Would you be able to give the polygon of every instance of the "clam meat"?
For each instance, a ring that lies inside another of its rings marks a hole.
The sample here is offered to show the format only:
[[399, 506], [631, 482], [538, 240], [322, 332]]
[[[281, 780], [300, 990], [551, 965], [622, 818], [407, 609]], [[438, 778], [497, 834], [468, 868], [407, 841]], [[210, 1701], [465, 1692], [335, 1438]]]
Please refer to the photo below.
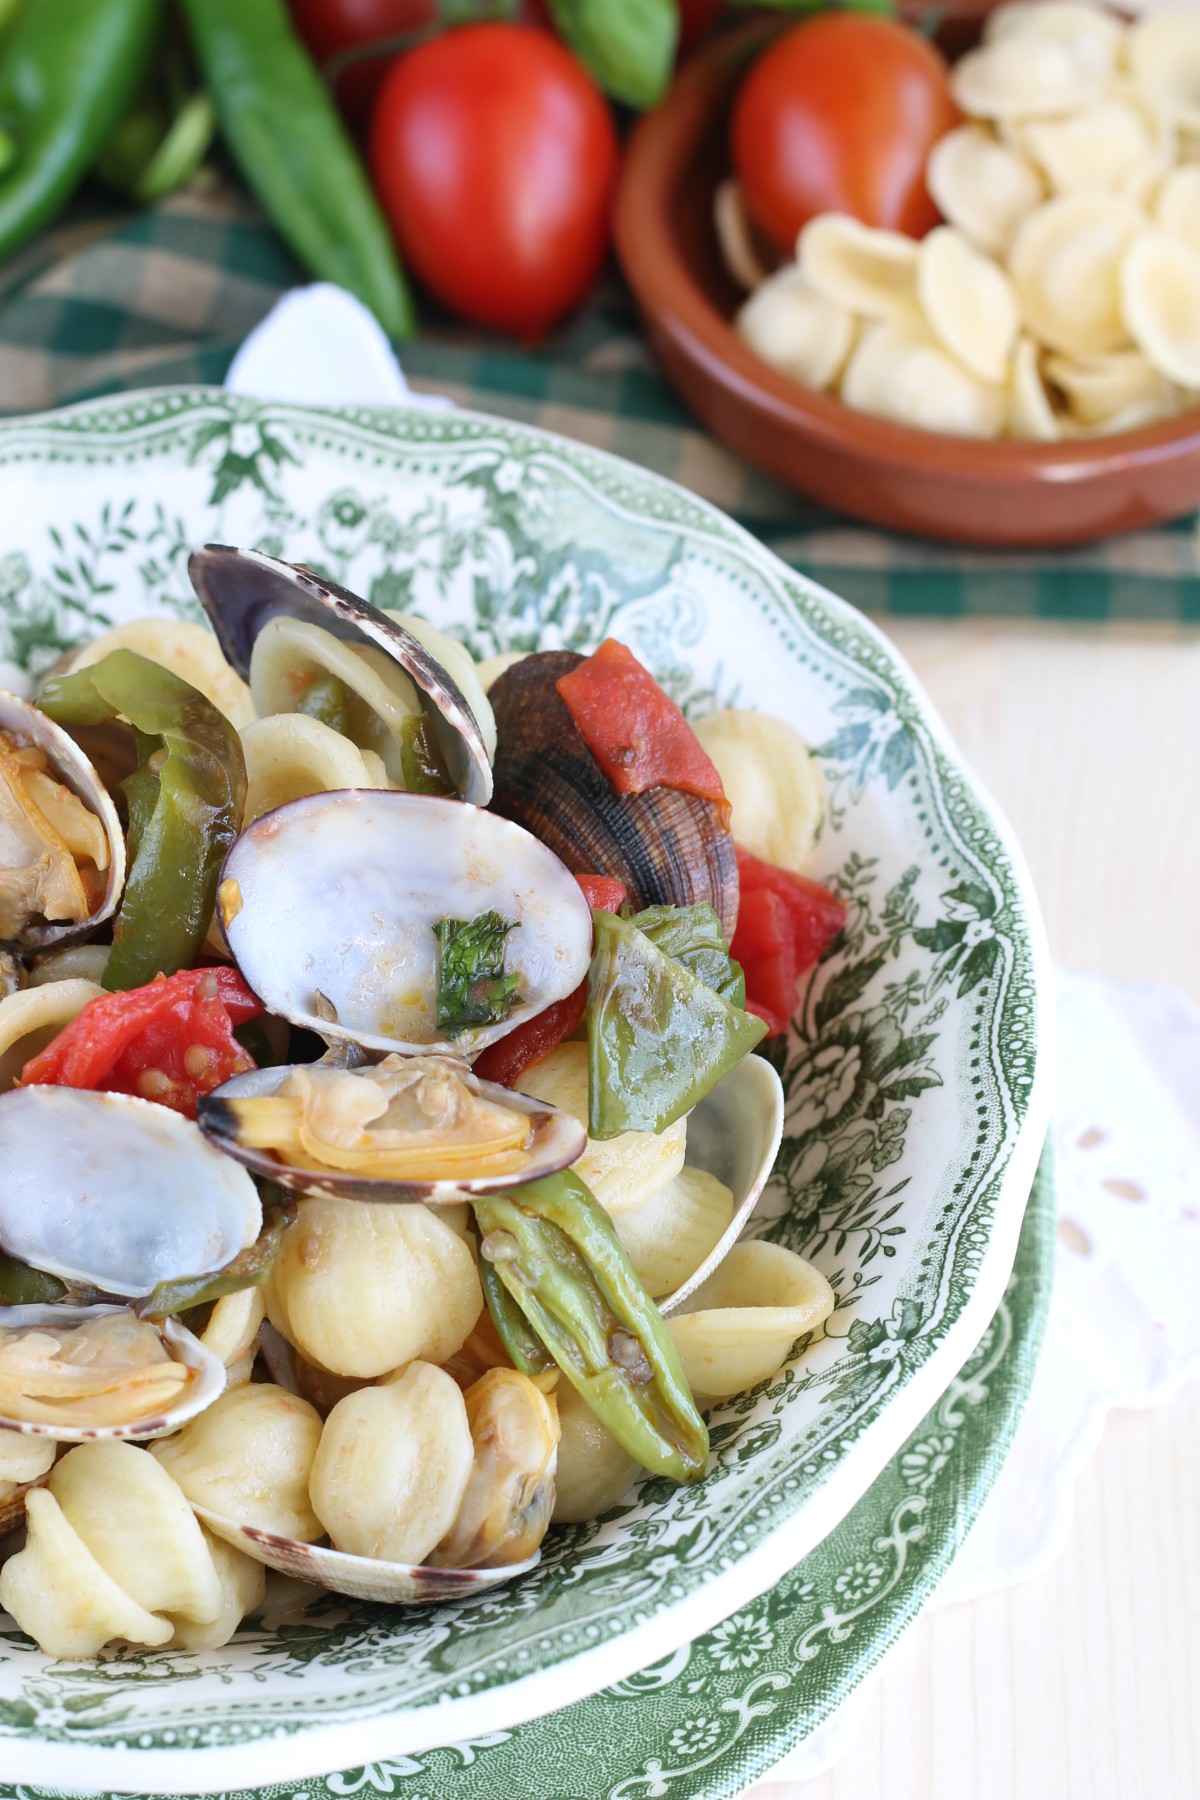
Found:
[[174, 1431], [219, 1397], [225, 1386], [225, 1369], [220, 1360], [176, 1320], [151, 1325], [127, 1308], [103, 1305], [84, 1307], [53, 1305], [0, 1308], [0, 1429], [73, 1442], [99, 1437], [153, 1438]]
[[635, 912], [657, 904], [686, 905], [706, 901], [720, 918], [727, 942], [732, 940], [738, 905], [738, 874], [733, 839], [721, 808], [711, 801], [681, 790], [658, 785], [638, 794], [618, 793], [585, 743], [554, 684], [585, 660], [575, 652], [555, 651], [530, 654], [501, 674], [490, 690], [498, 734], [493, 808], [528, 829], [578, 874], [601, 872], [620, 879]]
[[30, 950], [86, 934], [114, 914], [121, 896], [125, 872], [125, 840], [113, 803], [91, 763], [66, 733], [29, 703], [0, 691], [0, 942]]
[[0, 1094], [0, 1249], [29, 1267], [105, 1295], [132, 1298], [147, 1296], [159, 1283], [218, 1272], [256, 1241], [262, 1225], [262, 1207], [255, 1185], [246, 1170], [214, 1148], [192, 1122], [169, 1109], [135, 1097], [54, 1086], [31, 1086]]
[[217, 1145], [255, 1171], [289, 1188], [359, 1200], [451, 1202], [501, 1190], [553, 1173], [575, 1161], [587, 1143], [583, 1126], [551, 1105], [476, 1078], [465, 1061], [446, 1055], [389, 1056], [370, 1066], [351, 1069], [325, 1063], [251, 1071], [235, 1077], [200, 1101], [199, 1124]]
[[[517, 824], [452, 800], [380, 789], [319, 793], [286, 804], [256, 820], [235, 842], [226, 858], [218, 891], [219, 921], [237, 966], [269, 1011], [333, 1040], [347, 1040], [367, 1049], [414, 1054], [440, 1050], [470, 1057], [535, 1014], [572, 993], [586, 977], [592, 950], [592, 918], [579, 886], [557, 856]], [[446, 936], [454, 927], [483, 926], [490, 919], [501, 936], [503, 1012], [489, 1023], [447, 1022], [439, 1005], [446, 967]]]
[[[394, 775], [401, 774], [389, 752], [405, 742], [406, 722], [425, 716], [432, 736], [431, 754], [443, 765], [451, 789], [470, 804], [487, 805], [492, 791], [491, 767], [483, 729], [456, 679], [413, 633], [395, 619], [308, 568], [284, 562], [258, 551], [209, 543], [189, 558], [189, 574], [229, 663], [256, 688], [256, 706], [263, 711], [263, 685], [276, 679], [268, 668], [253, 668], [259, 641], [273, 631], [277, 650], [291, 656], [301, 688], [321, 671], [332, 675], [382, 723], [384, 739], [359, 746], [378, 750]], [[356, 654], [350, 659], [338, 656], [339, 646]]]

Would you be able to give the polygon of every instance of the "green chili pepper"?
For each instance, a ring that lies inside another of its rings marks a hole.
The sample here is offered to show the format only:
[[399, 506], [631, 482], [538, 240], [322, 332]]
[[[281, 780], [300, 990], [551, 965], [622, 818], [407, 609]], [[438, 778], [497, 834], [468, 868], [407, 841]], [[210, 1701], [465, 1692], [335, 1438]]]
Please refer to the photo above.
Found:
[[16, 151], [0, 181], [0, 257], [4, 257], [55, 216], [92, 164], [139, 89], [152, 54], [163, 11], [158, 0], [26, 0], [0, 48], [0, 120]]
[[222, 1269], [208, 1275], [180, 1278], [159, 1283], [149, 1295], [135, 1303], [134, 1310], [141, 1318], [155, 1322], [216, 1301], [229, 1294], [264, 1285], [281, 1248], [284, 1232], [295, 1216], [295, 1205], [272, 1199], [264, 1207], [263, 1225], [257, 1240]]
[[655, 105], [664, 95], [671, 77], [679, 31], [678, 0], [549, 0], [549, 9], [557, 29], [599, 85], [616, 99], [640, 109]]
[[54, 1276], [32, 1268], [0, 1251], [0, 1305], [9, 1306], [32, 1304], [49, 1304], [61, 1301], [68, 1291], [66, 1285]]
[[484, 1297], [502, 1343], [517, 1370], [531, 1378], [546, 1372], [556, 1366], [554, 1359], [528, 1323], [518, 1304], [508, 1292], [494, 1266], [485, 1258], [481, 1258], [479, 1270]]
[[141, 205], [149, 205], [185, 185], [197, 174], [212, 144], [216, 129], [215, 107], [207, 92], [191, 94], [172, 119], [158, 96], [148, 95], [124, 118], [95, 165], [94, 173], [110, 187]]
[[455, 791], [437, 744], [431, 721], [425, 713], [405, 721], [401, 729], [401, 769], [406, 792], [448, 796]]
[[223, 133], [245, 177], [293, 250], [315, 275], [344, 286], [369, 306], [391, 337], [408, 337], [415, 327], [412, 304], [387, 225], [372, 192], [359, 157], [312, 62], [291, 25], [284, 0], [182, 0], [195, 51], [214, 99]]
[[665, 953], [631, 921], [594, 910], [595, 944], [588, 980], [589, 1135], [604, 1140], [630, 1129], [660, 1132], [690, 1110], [760, 1041], [767, 1028], [762, 1020], [729, 1003], [688, 968]]
[[180, 678], [131, 650], [111, 651], [100, 663], [47, 682], [38, 703], [60, 725], [94, 725], [122, 717], [136, 729], [139, 752], [139, 769], [121, 785], [128, 804], [130, 868], [123, 899], [114, 923], [112, 951], [102, 981], [110, 991], [144, 985], [159, 973], [170, 975], [193, 964], [212, 920], [221, 863], [240, 827], [246, 791], [245, 763], [237, 730], [205, 696]]
[[[634, 1272], [605, 1211], [573, 1173], [566, 1171], [499, 1195], [473, 1201], [481, 1238], [481, 1256], [564, 1374], [617, 1441], [648, 1470], [690, 1484], [701, 1477], [708, 1450], [707, 1429], [693, 1399], [676, 1350], [663, 1319]], [[493, 1320], [514, 1361], [526, 1352], [520, 1343], [510, 1343], [510, 1312], [493, 1309]]]
[[745, 982], [742, 967], [730, 957], [720, 920], [711, 906], [704, 902], [686, 906], [663, 905], [651, 907], [631, 917], [627, 922], [640, 931], [663, 953], [680, 963], [730, 1005], [745, 1009]]
[[331, 675], [312, 681], [296, 702], [296, 711], [314, 718], [344, 736], [348, 736], [350, 727], [348, 694], [344, 683], [336, 676]]

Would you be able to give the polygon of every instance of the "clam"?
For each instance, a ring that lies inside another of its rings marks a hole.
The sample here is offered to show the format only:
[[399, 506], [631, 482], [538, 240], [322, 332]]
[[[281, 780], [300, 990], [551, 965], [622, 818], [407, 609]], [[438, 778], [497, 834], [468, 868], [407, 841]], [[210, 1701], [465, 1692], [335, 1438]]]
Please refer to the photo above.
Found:
[[137, 1318], [130, 1309], [116, 1306], [53, 1304], [0, 1308], [0, 1429], [72, 1443], [98, 1438], [148, 1439], [172, 1433], [218, 1398], [225, 1386], [225, 1369], [219, 1358], [174, 1318], [155, 1325]]
[[493, 809], [529, 829], [577, 874], [602, 872], [621, 879], [634, 910], [657, 904], [709, 903], [720, 918], [727, 940], [732, 938], [738, 907], [738, 874], [733, 840], [720, 808], [710, 801], [677, 789], [656, 786], [640, 794], [617, 793], [584, 742], [554, 684], [584, 659], [572, 651], [531, 654], [504, 672], [488, 691], [496, 719], [498, 741]]
[[[518, 825], [457, 801], [383, 790], [349, 790], [315, 794], [286, 804], [254, 821], [229, 850], [218, 892], [220, 922], [234, 959], [268, 1011], [333, 1040], [346, 1040], [371, 1050], [415, 1055], [438, 1050], [470, 1056], [578, 987], [588, 972], [592, 945], [591, 912], [575, 880], [553, 853]], [[517, 981], [514, 999], [502, 1019], [449, 1034], [438, 1023], [439, 945], [434, 928], [446, 918], [471, 922], [491, 913], [512, 927], [503, 937], [503, 972]]]
[[255, 642], [271, 621], [282, 618], [325, 633], [370, 656], [381, 654], [409, 681], [430, 724], [437, 747], [454, 790], [469, 803], [486, 806], [493, 790], [490, 761], [478, 720], [453, 677], [410, 631], [376, 608], [308, 568], [283, 562], [259, 551], [209, 544], [189, 557], [189, 577], [212, 623], [225, 658], [243, 678], [249, 678]]
[[193, 1122], [168, 1109], [134, 1097], [51, 1086], [29, 1086], [0, 1095], [0, 1249], [30, 1267], [108, 1296], [142, 1298], [162, 1282], [216, 1272], [256, 1241], [263, 1213], [256, 1187], [247, 1172], [208, 1143]]
[[688, 1115], [687, 1164], [708, 1171], [733, 1192], [735, 1204], [731, 1221], [703, 1261], [671, 1295], [658, 1303], [665, 1317], [677, 1312], [716, 1270], [741, 1236], [774, 1166], [783, 1133], [784, 1095], [781, 1081], [773, 1066], [758, 1055], [745, 1057]]
[[576, 1119], [552, 1106], [474, 1076], [466, 1061], [446, 1055], [392, 1056], [370, 1066], [351, 1069], [326, 1062], [248, 1071], [201, 1099], [198, 1121], [203, 1131], [230, 1156], [286, 1188], [362, 1201], [451, 1203], [502, 1190], [558, 1171], [576, 1160], [586, 1145], [586, 1132]]
[[31, 950], [88, 934], [115, 913], [123, 890], [126, 862], [125, 840], [115, 808], [94, 767], [68, 734], [30, 703], [0, 691], [0, 942]]

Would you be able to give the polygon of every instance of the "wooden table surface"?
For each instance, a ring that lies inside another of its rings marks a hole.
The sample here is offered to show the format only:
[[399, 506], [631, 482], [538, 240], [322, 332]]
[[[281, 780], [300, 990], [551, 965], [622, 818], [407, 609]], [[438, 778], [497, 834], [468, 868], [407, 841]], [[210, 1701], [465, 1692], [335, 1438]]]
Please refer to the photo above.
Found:
[[[1063, 1557], [1048, 1575], [973, 1602], [940, 1609], [917, 1622], [863, 1698], [860, 1733], [834, 1768], [816, 1780], [764, 1782], [751, 1791], [754, 1800], [1193, 1800], [1200, 1798], [1200, 1383], [1192, 1383], [1167, 1408], [1113, 1414], [1099, 1449], [1079, 1480], [1073, 1533]], [[889, 622], [889, 633], [916, 668], [965, 753], [1013, 824], [1027, 854], [1057, 960], [1114, 976], [1170, 980], [1200, 1001], [1200, 636], [1172, 631], [956, 622]]]

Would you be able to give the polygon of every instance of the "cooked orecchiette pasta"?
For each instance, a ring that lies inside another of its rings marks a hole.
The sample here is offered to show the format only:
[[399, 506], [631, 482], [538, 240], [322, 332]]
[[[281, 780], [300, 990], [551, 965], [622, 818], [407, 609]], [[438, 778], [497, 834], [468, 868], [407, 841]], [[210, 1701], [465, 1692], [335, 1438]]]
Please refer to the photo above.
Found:
[[369, 750], [365, 751], [319, 720], [302, 713], [279, 713], [252, 722], [241, 734], [247, 774], [247, 792], [244, 821], [247, 825], [273, 808], [309, 794], [343, 788], [375, 788], [389, 785], [381, 759]]
[[50, 1473], [49, 1488], [67, 1520], [103, 1569], [136, 1603], [150, 1613], [175, 1614], [196, 1622], [212, 1621], [221, 1607], [220, 1585], [198, 1523], [180, 1487], [162, 1465], [144, 1450], [115, 1439], [80, 1444], [61, 1458]]
[[432, 1210], [420, 1205], [365, 1204], [309, 1195], [300, 1201], [296, 1221], [287, 1233], [267, 1287], [267, 1311], [272, 1324], [306, 1358], [335, 1374], [368, 1378], [382, 1375], [418, 1358], [439, 1364], [461, 1347], [479, 1315], [483, 1297], [474, 1258], [468, 1244]]
[[555, 1396], [560, 1432], [555, 1480], [555, 1502], [552, 1518], [554, 1523], [575, 1523], [594, 1519], [612, 1507], [626, 1494], [639, 1474], [639, 1465], [612, 1436], [573, 1387], [561, 1382]]
[[212, 632], [200, 624], [157, 616], [136, 619], [109, 629], [70, 656], [69, 667], [74, 670], [90, 666], [120, 647], [136, 652], [181, 677], [206, 696], [240, 731], [256, 716], [249, 688], [226, 661]]
[[314, 1509], [337, 1550], [400, 1563], [420, 1564], [452, 1528], [469, 1483], [475, 1454], [463, 1393], [448, 1373], [424, 1361], [414, 1361], [383, 1384], [363, 1389], [338, 1402], [326, 1420], [311, 1471], [310, 1492]]
[[12, 1089], [26, 1062], [41, 1051], [82, 1009], [89, 1001], [102, 995], [104, 990], [94, 982], [79, 977], [19, 990], [0, 999], [0, 1093]]
[[728, 709], [698, 720], [693, 729], [717, 768], [731, 809], [731, 828], [738, 843], [759, 858], [800, 875], [808, 867], [824, 813], [823, 784], [808, 745], [790, 725], [753, 710]]
[[174, 1634], [171, 1620], [148, 1612], [108, 1575], [66, 1519], [55, 1497], [45, 1488], [32, 1489], [26, 1503], [27, 1545], [0, 1568], [0, 1604], [46, 1655], [63, 1658], [90, 1657], [115, 1638], [149, 1646], [164, 1646]]
[[[683, 1166], [686, 1149], [686, 1118], [659, 1133], [628, 1131], [606, 1140], [589, 1139], [585, 1153], [573, 1167], [595, 1197], [613, 1216], [647, 1202], [678, 1175]], [[568, 1041], [559, 1045], [517, 1079], [520, 1091], [557, 1106], [586, 1125], [588, 1116], [588, 1053], [586, 1044]]]
[[193, 1503], [229, 1520], [306, 1542], [317, 1541], [322, 1529], [309, 1500], [308, 1481], [321, 1433], [321, 1418], [309, 1403], [279, 1387], [264, 1383], [249, 1383], [231, 1389], [175, 1435], [152, 1444], [150, 1451]]
[[101, 983], [111, 952], [111, 946], [102, 944], [70, 944], [65, 947], [46, 953], [31, 967], [25, 986], [31, 988], [68, 980], [83, 979], [96, 984]]
[[261, 1326], [265, 1318], [265, 1298], [261, 1289], [255, 1286], [220, 1298], [214, 1305], [208, 1321], [200, 1335], [201, 1342], [226, 1365], [228, 1386], [235, 1386], [250, 1379]]
[[797, 1339], [820, 1324], [832, 1312], [836, 1299], [823, 1274], [793, 1252], [769, 1242], [752, 1240], [736, 1244], [712, 1276], [692, 1295], [684, 1311], [671, 1317], [667, 1323], [693, 1392], [712, 1399], [723, 1398], [748, 1389], [777, 1372]]
[[38, 1480], [52, 1467], [58, 1446], [55, 1441], [37, 1435], [4, 1430], [0, 1434], [0, 1506], [8, 1501], [19, 1487]]
[[636, 1272], [652, 1296], [659, 1299], [675, 1291], [701, 1266], [731, 1222], [734, 1206], [732, 1192], [711, 1173], [686, 1166], [674, 1180], [642, 1206], [617, 1214], [613, 1223]]
[[486, 694], [503, 673], [525, 658], [525, 652], [509, 651], [484, 659], [476, 665], [476, 674], [481, 686]]
[[282, 615], [272, 618], [256, 638], [250, 662], [250, 687], [259, 717], [295, 711], [299, 701], [315, 683], [334, 678], [345, 691], [349, 738], [361, 749], [374, 751], [381, 759], [391, 783], [404, 786], [403, 749], [406, 732], [421, 715], [414, 684], [381, 649], [351, 647], [322, 628]]
[[180, 1617], [174, 1620], [175, 1629], [168, 1647], [192, 1650], [209, 1650], [219, 1648], [228, 1643], [245, 1617], [259, 1609], [263, 1603], [266, 1589], [266, 1571], [263, 1565], [201, 1527], [204, 1543], [211, 1558], [219, 1587], [220, 1599], [217, 1611], [212, 1619], [202, 1622]]

